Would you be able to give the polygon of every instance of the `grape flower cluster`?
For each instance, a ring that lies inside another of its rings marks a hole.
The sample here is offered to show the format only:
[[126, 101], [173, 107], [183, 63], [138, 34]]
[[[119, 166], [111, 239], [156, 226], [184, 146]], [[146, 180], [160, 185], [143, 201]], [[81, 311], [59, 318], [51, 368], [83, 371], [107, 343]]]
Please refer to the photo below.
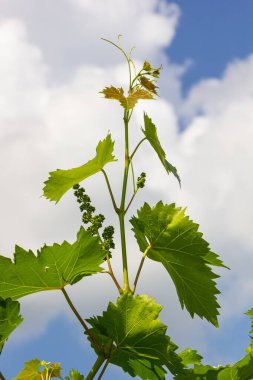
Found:
[[100, 239], [102, 244], [102, 248], [110, 258], [111, 256], [111, 249], [115, 249], [115, 245], [113, 240], [114, 230], [114, 226], [109, 226], [105, 227], [100, 237], [99, 231], [102, 227], [105, 219], [104, 215], [100, 214], [95, 214], [95, 207], [91, 205], [91, 200], [89, 196], [85, 193], [85, 189], [78, 184], [73, 186], [75, 196], [79, 205], [79, 208], [82, 213], [82, 220], [84, 224], [90, 224], [86, 229], [88, 231], [94, 236], [98, 236]]
[[137, 189], [144, 188], [146, 179], [146, 173], [142, 172], [138, 178], [137, 179]]

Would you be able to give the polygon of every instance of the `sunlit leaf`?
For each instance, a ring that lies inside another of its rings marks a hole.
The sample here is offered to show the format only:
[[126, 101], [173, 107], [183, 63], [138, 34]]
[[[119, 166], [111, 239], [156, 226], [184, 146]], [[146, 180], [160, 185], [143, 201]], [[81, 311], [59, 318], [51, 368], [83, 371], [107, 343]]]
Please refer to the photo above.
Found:
[[93, 175], [101, 171], [106, 164], [110, 162], [116, 161], [113, 155], [114, 144], [109, 133], [105, 139], [99, 142], [96, 149], [96, 156], [85, 164], [79, 167], [74, 168], [67, 170], [63, 170], [59, 169], [55, 171], [49, 173], [50, 175], [49, 179], [45, 183], [45, 187], [43, 188], [44, 196], [50, 200], [58, 202], [64, 194], [76, 184]]
[[156, 304], [154, 300], [145, 295], [133, 297], [131, 294], [125, 294], [118, 299], [116, 305], [110, 303], [107, 309], [102, 316], [92, 318], [87, 321], [93, 326], [92, 332], [101, 344], [108, 343], [108, 347], [112, 347], [109, 353], [111, 358], [110, 362], [122, 368], [132, 376], [138, 375], [143, 379], [164, 379], [165, 371], [164, 367], [166, 367], [173, 373], [179, 373], [182, 369], [181, 359], [175, 352], [177, 346], [173, 344], [168, 336], [166, 336], [166, 327], [158, 318], [160, 312], [162, 307]]
[[186, 307], [192, 317], [196, 314], [205, 318], [216, 326], [218, 325], [217, 318], [219, 305], [216, 300], [216, 296], [219, 292], [214, 281], [218, 276], [212, 272], [209, 261], [206, 258], [210, 251], [208, 243], [203, 239], [202, 234], [198, 230], [198, 225], [192, 221], [185, 214], [185, 209], [180, 208], [176, 208], [174, 204], [168, 205], [159, 202], [152, 209], [147, 203], [138, 211], [138, 215], [130, 220], [133, 226], [133, 230], [141, 251], [144, 252], [148, 247], [148, 258], [161, 263], [169, 273], [175, 285], [180, 302], [182, 307]]
[[20, 247], [16, 246], [13, 263], [8, 257], [0, 256], [0, 295], [4, 298], [10, 297], [16, 299], [34, 293], [48, 290], [61, 289], [65, 286], [79, 281], [82, 277], [94, 274], [103, 270], [100, 266], [103, 262], [104, 256], [104, 252], [101, 248], [98, 238], [93, 237], [81, 227], [77, 236], [77, 240], [72, 244], [65, 241], [60, 245], [55, 243], [53, 246], [45, 246], [39, 251], [37, 257], [31, 250], [27, 251]]
[[199, 355], [197, 351], [190, 348], [186, 348], [186, 349], [179, 353], [180, 358], [181, 357], [183, 365], [187, 367], [190, 365], [196, 364], [200, 364], [202, 360], [203, 359], [201, 355]]

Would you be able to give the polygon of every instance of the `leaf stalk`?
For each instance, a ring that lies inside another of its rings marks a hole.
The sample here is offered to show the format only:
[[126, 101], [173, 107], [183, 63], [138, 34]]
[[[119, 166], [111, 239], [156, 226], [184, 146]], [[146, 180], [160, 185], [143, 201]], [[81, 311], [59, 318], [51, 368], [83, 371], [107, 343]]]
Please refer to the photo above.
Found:
[[131, 292], [132, 290], [132, 294], [134, 294], [136, 290], [137, 285], [139, 278], [144, 262], [149, 250], [151, 249], [151, 246], [148, 246], [144, 252], [142, 256], [142, 258], [136, 275], [133, 286]]
[[100, 350], [100, 346], [97, 341], [93, 334], [91, 332], [89, 328], [77, 310], [71, 300], [68, 294], [64, 288], [61, 289], [61, 290], [65, 298], [71, 309], [81, 324], [85, 331], [89, 337], [92, 343], [97, 350]]
[[86, 380], [90, 380], [94, 379], [95, 376], [103, 364], [106, 359], [104, 356], [100, 355], [99, 355], [92, 368], [88, 375], [87, 374]]

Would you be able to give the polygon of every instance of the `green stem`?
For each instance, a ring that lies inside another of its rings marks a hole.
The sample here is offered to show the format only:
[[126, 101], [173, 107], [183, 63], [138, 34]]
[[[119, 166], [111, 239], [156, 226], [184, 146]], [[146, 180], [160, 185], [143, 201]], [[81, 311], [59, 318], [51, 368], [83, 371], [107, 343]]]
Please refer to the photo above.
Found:
[[64, 288], [61, 289], [64, 296], [71, 309], [83, 327], [90, 339], [92, 343], [97, 350], [100, 350], [100, 346], [93, 335], [85, 322], [78, 312]]
[[129, 73], [129, 87], [131, 90], [132, 86], [132, 74], [131, 70], [130, 59], [122, 48], [122, 47], [109, 40], [105, 38], [100, 38], [104, 41], [105, 41], [114, 46], [122, 52], [127, 61]]
[[5, 380], [5, 378], [1, 372], [0, 373], [0, 380]]
[[119, 214], [120, 232], [121, 236], [122, 256], [123, 271], [124, 283], [124, 291], [130, 291], [128, 275], [127, 256], [126, 244], [125, 229], [125, 223], [124, 219], [125, 213], [125, 205], [127, 185], [129, 169], [130, 160], [129, 155], [129, 144], [128, 131], [129, 115], [129, 111], [125, 111], [124, 115], [125, 137], [125, 164], [122, 191], [120, 209]]
[[134, 193], [136, 191], [135, 178], [134, 170], [132, 160], [130, 160], [130, 162], [131, 169], [132, 175], [133, 187]]
[[118, 207], [117, 207], [113, 193], [111, 187], [108, 177], [104, 169], [101, 170], [105, 178], [108, 189], [112, 202], [115, 212], [118, 213], [119, 211]]
[[108, 274], [110, 275], [116, 286], [120, 294], [122, 293], [122, 289], [119, 284], [115, 276], [111, 265], [110, 259], [107, 254], [107, 261], [108, 267], [109, 271], [108, 269]]
[[93, 366], [91, 370], [88, 375], [87, 374], [86, 380], [90, 380], [94, 379], [95, 376], [104, 362], [105, 361], [105, 357], [103, 356], [98, 356], [98, 357]]
[[104, 374], [107, 367], [110, 362], [110, 356], [106, 361], [106, 362], [97, 380], [100, 380]]
[[128, 205], [125, 210], [124, 214], [126, 214], [129, 208], [132, 203], [132, 201], [133, 201], [138, 190], [139, 189], [135, 190], [130, 200]]
[[146, 137], [141, 140], [140, 141], [135, 148], [133, 152], [130, 157], [131, 161], [132, 161], [132, 159], [134, 156], [140, 145], [146, 140], [148, 139]]
[[136, 293], [135, 292], [138, 281], [143, 265], [148, 252], [150, 250], [151, 246], [148, 246], [143, 254], [138, 270], [135, 278], [133, 287], [132, 288], [132, 294]]

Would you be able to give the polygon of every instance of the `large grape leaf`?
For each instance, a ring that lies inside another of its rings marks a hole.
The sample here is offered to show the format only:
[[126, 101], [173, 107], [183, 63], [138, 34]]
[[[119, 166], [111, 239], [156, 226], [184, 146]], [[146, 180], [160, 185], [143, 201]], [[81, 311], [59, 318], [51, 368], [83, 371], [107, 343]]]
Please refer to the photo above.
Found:
[[110, 303], [107, 309], [102, 316], [92, 318], [87, 321], [92, 325], [91, 331], [99, 342], [104, 345], [110, 347], [109, 355], [111, 363], [121, 367], [133, 377], [138, 375], [145, 380], [147, 379], [152, 380], [165, 379], [165, 370], [163, 366], [167, 367], [173, 374], [182, 372], [181, 360], [175, 352], [177, 346], [173, 344], [168, 336], [166, 336], [166, 327], [158, 318], [160, 312], [162, 307], [156, 304], [154, 300], [145, 295], [137, 296], [134, 297], [128, 293], [118, 298], [116, 305]]
[[39, 251], [37, 257], [31, 250], [27, 251], [17, 246], [15, 247], [14, 262], [5, 256], [0, 256], [0, 296], [7, 298], [17, 299], [26, 295], [47, 290], [61, 289], [65, 286], [79, 281], [82, 277], [94, 274], [103, 270], [100, 266], [103, 262], [104, 256], [104, 252], [99, 244], [99, 240], [86, 231], [81, 227], [78, 233], [76, 241], [72, 244], [65, 241], [60, 245], [55, 243], [53, 246], [45, 246]]
[[1, 353], [4, 345], [6, 341], [10, 335], [19, 325], [23, 320], [23, 319], [20, 314], [20, 307], [19, 302], [11, 300], [10, 298], [6, 299], [6, 300], [0, 297], [0, 355]]
[[170, 163], [166, 160], [166, 155], [162, 147], [158, 138], [157, 131], [157, 130], [151, 119], [145, 112], [144, 114], [144, 129], [142, 129], [142, 131], [149, 142], [153, 148], [156, 152], [165, 169], [168, 174], [172, 173], [177, 179], [180, 185], [181, 185], [181, 181], [176, 168]]
[[[218, 325], [217, 318], [219, 305], [216, 300], [216, 296], [219, 292], [216, 287], [214, 279], [219, 277], [211, 271], [210, 264], [213, 256], [206, 241], [202, 238], [202, 234], [198, 230], [198, 226], [185, 215], [185, 209], [180, 208], [176, 208], [174, 204], [168, 205], [159, 202], [152, 208], [146, 203], [138, 212], [138, 217], [133, 217], [130, 221], [141, 251], [143, 252], [147, 249], [147, 255], [150, 259], [161, 262], [170, 275], [175, 285], [182, 308], [185, 306], [192, 317], [196, 314], [205, 318], [216, 326]], [[214, 256], [215, 265], [217, 265], [216, 255]]]
[[96, 149], [96, 155], [94, 158], [83, 165], [82, 166], [67, 170], [57, 170], [49, 173], [50, 175], [49, 179], [45, 183], [45, 187], [43, 188], [44, 196], [50, 200], [58, 202], [64, 194], [76, 184], [91, 176], [92, 175], [97, 173], [102, 170], [105, 165], [110, 162], [116, 161], [115, 157], [113, 156], [114, 142], [112, 141], [110, 132], [105, 139], [99, 142]]

